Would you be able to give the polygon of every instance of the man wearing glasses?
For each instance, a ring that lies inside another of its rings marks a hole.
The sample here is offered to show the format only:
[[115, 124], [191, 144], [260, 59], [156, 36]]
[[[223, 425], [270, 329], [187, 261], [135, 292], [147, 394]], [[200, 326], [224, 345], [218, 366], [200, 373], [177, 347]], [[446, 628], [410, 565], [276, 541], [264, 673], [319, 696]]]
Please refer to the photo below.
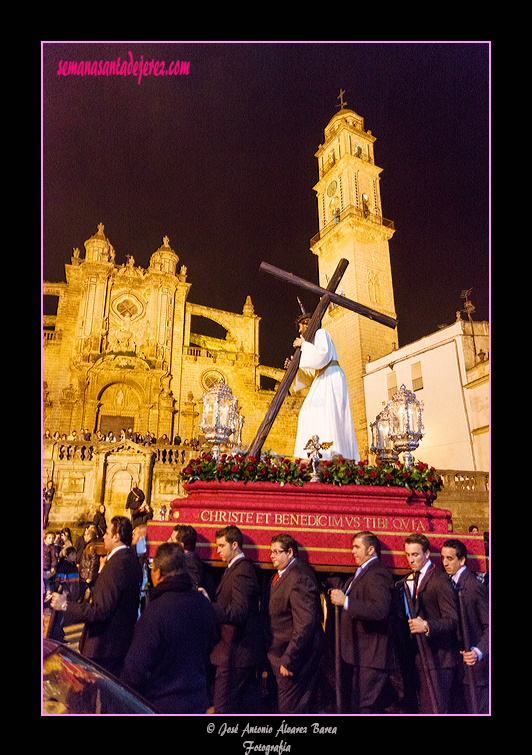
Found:
[[272, 538], [270, 556], [275, 573], [270, 585], [267, 622], [267, 636], [268, 658], [277, 683], [277, 699], [279, 713], [318, 713], [318, 695], [321, 660], [324, 640], [319, 586], [312, 568], [299, 558], [297, 543], [292, 536], [282, 533]]

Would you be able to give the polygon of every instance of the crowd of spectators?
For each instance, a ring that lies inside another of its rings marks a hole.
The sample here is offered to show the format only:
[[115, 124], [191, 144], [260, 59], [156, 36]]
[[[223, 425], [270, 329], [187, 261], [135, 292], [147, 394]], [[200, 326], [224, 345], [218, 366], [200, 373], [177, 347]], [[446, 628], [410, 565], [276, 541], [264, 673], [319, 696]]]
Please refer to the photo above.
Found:
[[184, 439], [184, 442], [179, 434], [175, 434], [172, 440], [166, 433], [162, 434], [159, 438], [149, 430], [143, 433], [124, 428], [116, 435], [111, 429], [107, 432], [98, 431], [93, 433], [86, 428], [79, 431], [73, 430], [69, 433], [56, 431], [52, 433], [48, 428], [43, 432], [43, 441], [66, 442], [121, 442], [125, 440], [129, 440], [135, 443], [146, 446], [155, 445], [173, 445], [184, 446], [196, 450], [201, 446], [199, 438]]

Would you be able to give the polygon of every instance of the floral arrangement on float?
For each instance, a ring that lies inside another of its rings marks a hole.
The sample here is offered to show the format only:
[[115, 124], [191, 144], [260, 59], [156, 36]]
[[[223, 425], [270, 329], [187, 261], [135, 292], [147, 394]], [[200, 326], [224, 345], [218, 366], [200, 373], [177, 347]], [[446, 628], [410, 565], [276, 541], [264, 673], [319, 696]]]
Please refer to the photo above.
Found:
[[[311, 465], [306, 460], [292, 459], [270, 452], [261, 453], [259, 457], [247, 456], [238, 453], [233, 455], [223, 454], [217, 459], [213, 454], [203, 452], [199, 458], [190, 460], [187, 466], [179, 474], [184, 483], [205, 482], [238, 482], [247, 483], [268, 482], [280, 485], [292, 485], [301, 486], [311, 481]], [[430, 499], [443, 489], [443, 481], [434, 468], [412, 458], [411, 466], [401, 461], [382, 461], [376, 458], [376, 462], [347, 460], [340, 457], [333, 457], [333, 460], [321, 460], [319, 470], [319, 482], [336, 486], [353, 485], [403, 487], [412, 492], [426, 494]]]

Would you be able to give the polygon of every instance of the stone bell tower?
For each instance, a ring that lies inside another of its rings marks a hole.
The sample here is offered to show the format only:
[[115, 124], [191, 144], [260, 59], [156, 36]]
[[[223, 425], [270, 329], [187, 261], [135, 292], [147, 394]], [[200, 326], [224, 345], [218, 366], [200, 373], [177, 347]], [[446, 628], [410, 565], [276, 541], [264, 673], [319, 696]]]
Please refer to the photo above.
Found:
[[[344, 104], [342, 90], [340, 94], [341, 108], [325, 127], [325, 140], [316, 153], [318, 163], [319, 181], [314, 187], [317, 196], [319, 231], [311, 240], [310, 249], [318, 258], [319, 279], [321, 287], [326, 287], [340, 259], [345, 258], [349, 263], [338, 292], [364, 305], [395, 318], [395, 314], [389, 248], [389, 242], [394, 232], [394, 223], [383, 217], [380, 193], [380, 174], [382, 169], [376, 166], [374, 158], [374, 136], [364, 128], [364, 119]], [[341, 307], [332, 305], [322, 321], [334, 340], [341, 365], [346, 375], [358, 448], [362, 458], [367, 455], [369, 446], [363, 383], [366, 363], [383, 356], [398, 347], [398, 332]]]

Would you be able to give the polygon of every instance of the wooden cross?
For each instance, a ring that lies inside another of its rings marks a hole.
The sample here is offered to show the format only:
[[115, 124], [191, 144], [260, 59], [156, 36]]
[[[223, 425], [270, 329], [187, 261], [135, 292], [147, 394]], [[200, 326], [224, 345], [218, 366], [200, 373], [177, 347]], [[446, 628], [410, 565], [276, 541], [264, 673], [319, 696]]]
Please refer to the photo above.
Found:
[[[348, 309], [391, 328], [396, 328], [397, 320], [335, 293], [342, 277], [349, 263], [346, 259], [341, 259], [326, 289], [320, 287], [294, 275], [264, 263], [261, 264], [260, 269], [280, 279], [293, 284], [307, 291], [318, 294], [322, 297], [310, 318], [309, 324], [305, 332], [305, 340], [312, 343], [315, 335], [321, 324], [321, 321], [331, 302]], [[266, 414], [247, 453], [247, 457], [252, 456], [258, 457], [283, 402], [289, 391], [298, 370], [301, 356], [301, 348], [297, 347], [281, 382], [274, 396]]]

